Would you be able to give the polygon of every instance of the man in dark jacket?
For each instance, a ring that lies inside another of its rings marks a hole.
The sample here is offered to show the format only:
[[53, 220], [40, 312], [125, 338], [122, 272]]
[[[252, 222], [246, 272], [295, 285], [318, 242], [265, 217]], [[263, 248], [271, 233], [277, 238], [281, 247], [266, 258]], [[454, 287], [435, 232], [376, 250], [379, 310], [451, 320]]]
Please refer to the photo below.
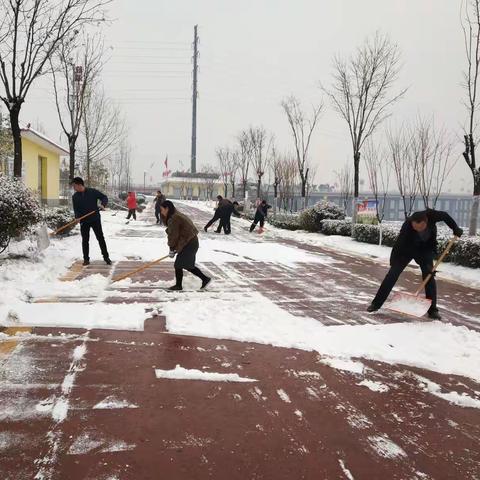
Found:
[[263, 231], [264, 223], [267, 216], [268, 210], [271, 206], [267, 204], [266, 200], [262, 200], [262, 202], [258, 205], [254, 219], [254, 220], [250, 227], [250, 232], [251, 232], [255, 229], [256, 225], [260, 222], [260, 228], [259, 232], [262, 233]]
[[[81, 221], [80, 226], [82, 238], [82, 247], [84, 260], [83, 265], [89, 265], [89, 245], [90, 227], [93, 231], [99, 244], [104, 260], [107, 265], [111, 265], [111, 261], [108, 252], [102, 229], [101, 220], [99, 209], [103, 210], [106, 206], [108, 202], [107, 196], [95, 189], [85, 187], [83, 179], [79, 177], [75, 177], [72, 182], [75, 192], [72, 198], [75, 217], [79, 218], [93, 211], [94, 213]], [[97, 204], [100, 200], [100, 206]]]
[[[217, 198], [217, 207], [216, 207], [214, 215], [210, 221], [205, 225], [204, 229], [205, 233], [211, 225], [221, 218], [221, 207], [225, 206], [231, 203], [228, 199], [224, 199], [221, 195], [218, 195]], [[218, 229], [217, 232], [218, 234]]]
[[223, 205], [217, 209], [220, 220], [219, 225], [215, 233], [221, 233], [222, 227], [226, 235], [231, 234], [231, 218], [232, 214], [238, 217], [242, 217], [241, 216], [237, 209], [239, 205], [237, 201], [232, 202], [228, 200], [224, 201]]
[[[433, 269], [433, 260], [437, 250], [437, 230], [436, 223], [443, 221], [451, 228], [455, 236], [460, 237], [464, 231], [459, 227], [449, 214], [445, 212], [429, 209], [425, 211], [415, 212], [403, 224], [398, 237], [392, 249], [390, 259], [390, 269], [382, 283], [375, 297], [367, 310], [373, 312], [381, 308], [394, 286], [400, 275], [412, 259], [420, 266], [424, 280]], [[436, 303], [436, 283], [433, 275], [425, 287], [425, 296], [432, 301], [428, 314], [431, 319], [441, 319]]]

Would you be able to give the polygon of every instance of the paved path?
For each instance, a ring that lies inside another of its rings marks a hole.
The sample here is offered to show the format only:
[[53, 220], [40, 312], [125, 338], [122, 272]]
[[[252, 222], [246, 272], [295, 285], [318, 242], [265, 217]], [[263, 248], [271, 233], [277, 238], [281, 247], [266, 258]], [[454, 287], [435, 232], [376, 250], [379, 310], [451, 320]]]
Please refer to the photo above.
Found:
[[[29, 335], [15, 336], [16, 329], [8, 329], [12, 339], [0, 344], [0, 479], [153, 479], [304, 479], [329, 480], [440, 479], [471, 480], [480, 478], [480, 415], [478, 409], [457, 407], [424, 391], [419, 384], [417, 374], [444, 387], [480, 399], [480, 385], [460, 377], [441, 375], [410, 367], [363, 360], [369, 379], [389, 388], [381, 393], [360, 385], [363, 375], [326, 366], [317, 353], [248, 343], [168, 334], [164, 317], [152, 313], [143, 332], [33, 328]], [[326, 262], [285, 266], [267, 262], [252, 262], [242, 257], [221, 267], [210, 262], [201, 266], [216, 276], [216, 290], [258, 291], [297, 316], [309, 316], [328, 326], [338, 324], [348, 311], [348, 323], [359, 324], [406, 320], [383, 315], [366, 315], [364, 310], [386, 268], [376, 262], [286, 240], [281, 242], [323, 256]], [[478, 291], [457, 284], [439, 281], [445, 321], [478, 329]], [[156, 379], [155, 369], [172, 369], [178, 364], [185, 368], [230, 373], [259, 380], [253, 384]], [[114, 276], [140, 264], [132, 259], [110, 267], [94, 262], [88, 269], [74, 263], [65, 281], [97, 273]], [[152, 285], [110, 287], [105, 303], [124, 301], [119, 292], [130, 291], [130, 301], [159, 304], [151, 295]], [[172, 279], [171, 264], [161, 264], [139, 275], [138, 281]], [[244, 224], [235, 223], [231, 241], [270, 242], [268, 236], [249, 235]], [[133, 237], [138, 235], [163, 236], [160, 226], [136, 231], [130, 224], [121, 234]], [[185, 209], [201, 226], [209, 215], [191, 207]], [[401, 284], [410, 288], [414, 281], [414, 272], [407, 272]], [[73, 303], [94, 299], [62, 298]], [[36, 301], [59, 301], [54, 298], [43, 298]]]

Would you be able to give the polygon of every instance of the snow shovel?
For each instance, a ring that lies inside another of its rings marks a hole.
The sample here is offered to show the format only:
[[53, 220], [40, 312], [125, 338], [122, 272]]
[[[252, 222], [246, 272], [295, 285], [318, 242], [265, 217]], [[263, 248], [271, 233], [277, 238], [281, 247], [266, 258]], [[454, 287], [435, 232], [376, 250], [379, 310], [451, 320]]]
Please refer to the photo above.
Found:
[[163, 260], [169, 257], [169, 255], [160, 258], [152, 262], [146, 264], [134, 270], [130, 271], [125, 274], [119, 276], [112, 280], [112, 283], [114, 283], [124, 279], [130, 277], [139, 272], [147, 269], [157, 264]]
[[436, 262], [432, 270], [422, 282], [414, 294], [397, 292], [393, 295], [391, 300], [385, 305], [385, 308], [400, 313], [416, 317], [421, 317], [425, 315], [431, 306], [431, 300], [426, 298], [421, 298], [418, 296], [435, 273], [440, 264], [449, 252], [456, 241], [459, 238], [455, 236], [451, 238], [446, 247]]
[[79, 222], [84, 219], [95, 213], [98, 210], [94, 210], [80, 217], [75, 219], [59, 228], [49, 235], [53, 236], [58, 234], [67, 228], [78, 223]]

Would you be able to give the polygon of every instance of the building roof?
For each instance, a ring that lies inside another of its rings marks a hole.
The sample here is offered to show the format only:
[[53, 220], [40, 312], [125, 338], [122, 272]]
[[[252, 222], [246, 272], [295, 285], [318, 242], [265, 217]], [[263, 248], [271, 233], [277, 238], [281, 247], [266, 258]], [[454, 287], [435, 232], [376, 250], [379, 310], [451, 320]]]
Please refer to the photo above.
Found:
[[170, 178], [177, 178], [179, 177], [193, 179], [219, 179], [220, 175], [216, 173], [210, 173], [200, 172], [196, 173], [186, 172], [181, 172], [177, 171], [173, 173], [172, 174]]
[[61, 156], [69, 155], [69, 151], [65, 148], [50, 139], [43, 134], [35, 130], [29, 126], [28, 124], [26, 128], [21, 128], [21, 137], [29, 140], [43, 147], [48, 150], [53, 152]]
[[204, 184], [208, 183], [215, 184], [220, 184], [223, 182], [218, 178], [206, 177], [208, 178], [203, 177], [199, 178], [190, 176], [173, 176], [164, 178], [161, 183], [163, 185], [169, 183], [174, 183], [197, 184]]

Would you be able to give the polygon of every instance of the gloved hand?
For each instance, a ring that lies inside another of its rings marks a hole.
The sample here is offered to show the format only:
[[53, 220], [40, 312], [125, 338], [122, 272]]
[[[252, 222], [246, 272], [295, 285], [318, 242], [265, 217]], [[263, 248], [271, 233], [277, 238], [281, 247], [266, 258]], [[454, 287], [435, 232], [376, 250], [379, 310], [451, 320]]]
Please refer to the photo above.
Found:
[[177, 252], [174, 250], [170, 250], [169, 252], [169, 256], [170, 258], [174, 258]]
[[455, 236], [460, 237], [463, 235], [463, 229], [461, 228], [457, 228], [456, 230], [455, 228], [454, 234]]

